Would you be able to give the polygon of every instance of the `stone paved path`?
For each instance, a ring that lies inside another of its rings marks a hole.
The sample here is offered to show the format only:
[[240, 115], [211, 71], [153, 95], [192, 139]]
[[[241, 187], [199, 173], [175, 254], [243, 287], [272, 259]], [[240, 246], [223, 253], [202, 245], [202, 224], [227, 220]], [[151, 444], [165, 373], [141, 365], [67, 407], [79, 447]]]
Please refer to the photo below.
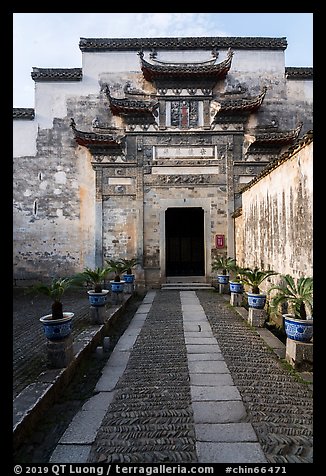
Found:
[[221, 300], [212, 301], [207, 293], [197, 292], [198, 296], [221, 348], [223, 355], [232, 375], [235, 384], [239, 390], [248, 413], [248, 419], [253, 425], [268, 461], [272, 463], [313, 463], [313, 396], [311, 388], [305, 383], [300, 382], [286, 367], [282, 366], [280, 360], [266, 345], [254, 329], [247, 325], [234, 311], [229, 309]]
[[129, 327], [116, 346], [95, 389], [96, 393], [73, 419], [52, 455], [50, 462], [138, 462], [260, 463], [264, 462], [281, 463], [312, 463], [312, 392], [310, 387], [296, 378], [267, 346], [255, 330], [246, 324], [218, 293], [205, 291], [150, 291], [135, 315]]

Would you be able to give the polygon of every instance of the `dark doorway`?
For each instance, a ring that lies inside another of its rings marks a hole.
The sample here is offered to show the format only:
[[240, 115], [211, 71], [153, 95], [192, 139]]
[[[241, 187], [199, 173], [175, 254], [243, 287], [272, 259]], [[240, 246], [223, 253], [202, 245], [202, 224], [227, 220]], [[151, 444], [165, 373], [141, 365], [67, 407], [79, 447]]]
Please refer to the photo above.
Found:
[[168, 208], [165, 213], [165, 228], [166, 232], [165, 236], [166, 248], [166, 276], [205, 276], [204, 255], [204, 210], [198, 207], [195, 208]]

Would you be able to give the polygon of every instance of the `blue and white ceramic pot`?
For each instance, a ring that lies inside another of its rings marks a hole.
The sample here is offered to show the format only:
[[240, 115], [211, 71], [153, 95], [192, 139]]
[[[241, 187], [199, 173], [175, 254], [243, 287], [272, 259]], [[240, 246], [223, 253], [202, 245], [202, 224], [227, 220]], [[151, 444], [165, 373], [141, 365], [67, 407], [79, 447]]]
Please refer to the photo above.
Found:
[[259, 309], [263, 309], [265, 305], [266, 301], [266, 294], [261, 293], [259, 294], [251, 293], [247, 292], [248, 302], [248, 306], [252, 308]]
[[124, 289], [124, 286], [125, 282], [126, 281], [122, 280], [118, 282], [114, 281], [110, 281], [111, 285], [111, 291], [114, 293], [122, 293]]
[[284, 314], [284, 325], [286, 334], [288, 338], [301, 342], [310, 342], [313, 336], [313, 319], [309, 319], [305, 320], [296, 319], [293, 315], [289, 314]]
[[52, 315], [51, 314], [40, 317], [40, 322], [42, 322], [45, 335], [50, 341], [56, 341], [61, 340], [70, 335], [72, 331], [72, 319], [75, 313], [69, 312], [63, 312], [63, 319], [51, 319]]
[[242, 293], [243, 291], [243, 284], [240, 282], [234, 282], [230, 281], [229, 284], [230, 288], [230, 292], [237, 293]]
[[135, 278], [135, 275], [133, 274], [124, 274], [123, 276], [124, 282], [130, 284], [128, 283], [133, 283]]
[[223, 275], [217, 275], [217, 280], [219, 284], [228, 284], [229, 282], [229, 275], [225, 275], [221, 274]]
[[107, 302], [107, 296], [109, 292], [109, 290], [103, 289], [101, 293], [97, 293], [93, 290], [91, 290], [87, 291], [90, 305], [95, 307], [99, 307], [104, 306]]

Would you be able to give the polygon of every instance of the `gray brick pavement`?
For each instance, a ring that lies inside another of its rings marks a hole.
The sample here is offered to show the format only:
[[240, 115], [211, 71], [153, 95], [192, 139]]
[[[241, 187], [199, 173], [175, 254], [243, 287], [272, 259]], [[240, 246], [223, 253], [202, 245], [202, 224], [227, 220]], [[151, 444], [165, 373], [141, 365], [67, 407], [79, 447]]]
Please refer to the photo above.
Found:
[[289, 372], [282, 364], [276, 354], [272, 353], [256, 330], [245, 324], [240, 316], [226, 304], [225, 297], [210, 291], [157, 291], [149, 292], [111, 356], [98, 382], [95, 394], [76, 415], [51, 456], [51, 462], [144, 462], [257, 463], [312, 462], [312, 420], [313, 412], [312, 389]]

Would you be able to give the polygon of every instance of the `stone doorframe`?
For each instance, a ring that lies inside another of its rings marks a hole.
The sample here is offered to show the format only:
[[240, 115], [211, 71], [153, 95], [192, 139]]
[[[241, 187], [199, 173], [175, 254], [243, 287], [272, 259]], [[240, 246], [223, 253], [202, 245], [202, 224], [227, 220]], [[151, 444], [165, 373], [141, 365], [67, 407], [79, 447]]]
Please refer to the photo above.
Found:
[[211, 220], [211, 199], [199, 199], [185, 198], [183, 199], [161, 199], [160, 202], [161, 206], [160, 215], [160, 277], [161, 283], [166, 282], [166, 254], [165, 231], [165, 213], [168, 208], [202, 208], [204, 211], [204, 253], [205, 275], [206, 282], [209, 277], [208, 270], [212, 269], [211, 268], [211, 230], [210, 226]]

